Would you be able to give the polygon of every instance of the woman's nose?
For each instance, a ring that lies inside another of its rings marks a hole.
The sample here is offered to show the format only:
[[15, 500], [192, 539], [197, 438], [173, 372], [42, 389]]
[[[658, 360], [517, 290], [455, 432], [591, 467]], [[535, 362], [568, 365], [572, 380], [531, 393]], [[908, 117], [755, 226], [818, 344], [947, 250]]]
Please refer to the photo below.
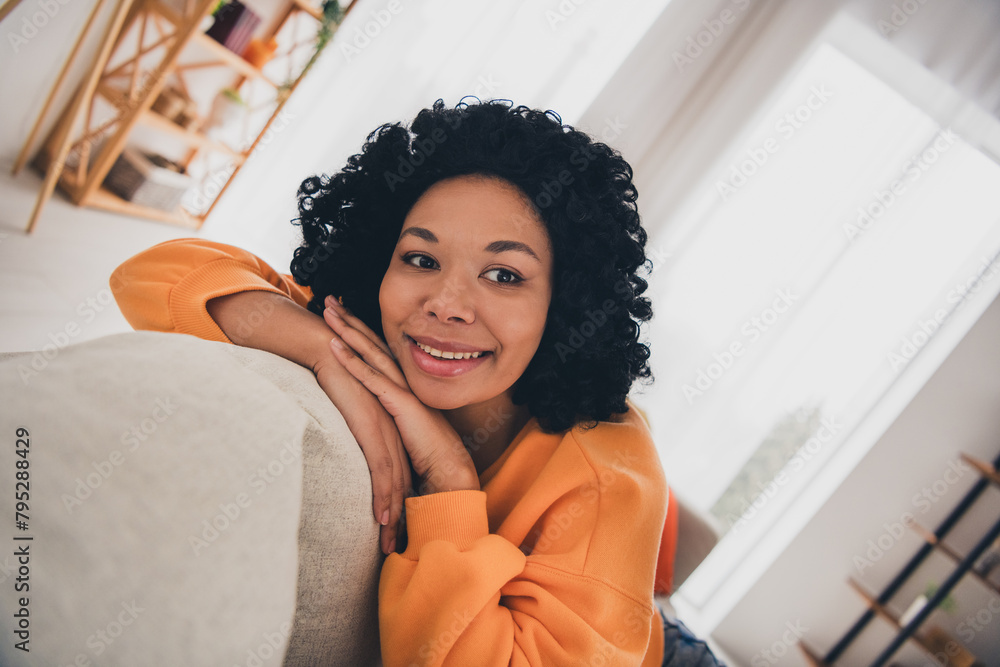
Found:
[[443, 276], [428, 296], [424, 303], [424, 312], [444, 322], [457, 322], [472, 323], [475, 319], [475, 309], [472, 299], [472, 291], [457, 278], [449, 276]]

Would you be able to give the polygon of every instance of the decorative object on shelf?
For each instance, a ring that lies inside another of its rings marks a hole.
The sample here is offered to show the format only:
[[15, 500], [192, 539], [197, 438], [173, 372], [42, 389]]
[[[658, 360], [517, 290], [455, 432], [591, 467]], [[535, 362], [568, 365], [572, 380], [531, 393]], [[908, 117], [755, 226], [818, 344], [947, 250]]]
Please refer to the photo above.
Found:
[[218, 130], [230, 124], [241, 121], [247, 114], [249, 108], [236, 89], [226, 88], [219, 92], [215, 98], [205, 127], [206, 131], [210, 136], [216, 134]]
[[[326, 46], [332, 39], [347, 13], [340, 6], [338, 0], [324, 0], [321, 9], [315, 16], [321, 23], [315, 38], [313, 53], [300, 74], [300, 78], [308, 72], [319, 57]], [[287, 81], [276, 88], [276, 100], [279, 105], [285, 103], [295, 86], [295, 81]], [[353, 2], [348, 9], [354, 7]]]
[[900, 616], [898, 622], [900, 626], [905, 626], [909, 624], [926, 605], [928, 601], [927, 595], [922, 594], [917, 596], [914, 600]]
[[121, 153], [108, 173], [104, 183], [107, 188], [124, 199], [138, 205], [146, 206], [164, 211], [172, 211], [178, 207], [182, 198], [193, 183], [191, 177], [185, 174], [181, 166], [157, 154], [148, 154], [130, 146]]
[[934, 655], [946, 658], [946, 667], [976, 667], [981, 664], [969, 650], [942, 628], [932, 625], [923, 635], [923, 640], [930, 652]]
[[308, 72], [326, 46], [332, 38], [344, 17], [345, 13], [341, 8], [338, 0], [324, 0], [320, 16], [320, 27], [317, 33], [314, 52], [304, 68], [303, 73]]
[[242, 54], [245, 50], [261, 20], [259, 16], [238, 0], [231, 0], [225, 4], [218, 7], [213, 14], [215, 20], [206, 34], [214, 39], [236, 54]]
[[199, 119], [196, 103], [181, 90], [175, 87], [165, 87], [156, 98], [152, 105], [152, 110], [178, 125], [187, 129], [193, 127]]
[[[936, 594], [938, 587], [937, 583], [929, 582], [924, 593], [918, 595], [910, 605], [899, 618], [898, 622], [900, 626], [904, 626], [908, 625]], [[936, 607], [947, 613], [953, 613], [957, 606], [953, 597], [949, 593]]]
[[278, 44], [276, 38], [272, 37], [267, 40], [251, 39], [246, 48], [242, 53], [242, 57], [254, 67], [261, 68], [274, 57]]

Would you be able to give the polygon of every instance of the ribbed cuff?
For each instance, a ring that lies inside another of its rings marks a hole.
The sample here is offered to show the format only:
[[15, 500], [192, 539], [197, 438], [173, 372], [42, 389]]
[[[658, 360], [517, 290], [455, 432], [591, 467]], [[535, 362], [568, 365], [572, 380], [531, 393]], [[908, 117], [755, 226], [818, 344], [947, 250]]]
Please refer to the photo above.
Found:
[[191, 272], [172, 288], [169, 299], [169, 311], [176, 331], [193, 335], [199, 338], [222, 342], [232, 342], [225, 334], [208, 313], [206, 304], [211, 299], [236, 293], [250, 291], [269, 291], [288, 297], [288, 295], [241, 262], [231, 259], [221, 259], [209, 263]]
[[489, 534], [485, 492], [473, 490], [457, 490], [430, 494], [425, 496], [413, 497], [406, 500], [406, 522], [408, 541], [406, 551], [401, 555], [412, 560], [417, 560], [421, 549], [427, 542], [442, 540], [452, 542], [461, 550], [466, 550], [477, 540]]

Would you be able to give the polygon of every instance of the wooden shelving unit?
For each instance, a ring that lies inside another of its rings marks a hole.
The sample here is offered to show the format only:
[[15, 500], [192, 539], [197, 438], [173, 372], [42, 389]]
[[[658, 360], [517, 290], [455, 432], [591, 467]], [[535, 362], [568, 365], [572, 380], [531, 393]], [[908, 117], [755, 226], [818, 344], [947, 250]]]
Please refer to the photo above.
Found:
[[[315, 49], [317, 34], [323, 22], [323, 10], [305, 0], [281, 0], [275, 16], [263, 17], [265, 25], [253, 34], [258, 40], [278, 40], [278, 49], [269, 74], [203, 32], [220, 0], [132, 0], [118, 0], [117, 10], [91, 70], [66, 107], [31, 164], [47, 177], [27, 230], [32, 231], [45, 200], [57, 184], [76, 205], [94, 207], [196, 229], [201, 226], [281, 112], [315, 59], [302, 63]], [[191, 74], [210, 68], [229, 73], [227, 87], [240, 92], [248, 82], [262, 82], [271, 88], [271, 101], [255, 109], [258, 124], [248, 132], [248, 145], [235, 146], [204, 133], [200, 127], [208, 115], [202, 107], [193, 126], [184, 127], [153, 110], [154, 102], [168, 84], [188, 95]], [[201, 166], [203, 172], [193, 186], [212, 195], [200, 197], [208, 204], [200, 208], [180, 206], [173, 210], [161, 210], [124, 200], [104, 185], [109, 171], [140, 129], [175, 147], [173, 161], [197, 178], [191, 165]], [[55, 93], [55, 88], [14, 168], [15, 174], [24, 165], [29, 148]], [[224, 162], [227, 169], [210, 168], [211, 160]], [[341, 13], [341, 19], [349, 13], [355, 3], [351, 1]], [[283, 70], [280, 82], [272, 72]], [[202, 187], [212, 177], [213, 188]], [[69, 59], [77, 55], [79, 41]]]
[[[963, 577], [969, 575], [983, 586], [991, 594], [1000, 597], [1000, 588], [988, 579], [972, 569], [979, 558], [1000, 536], [1000, 517], [996, 518], [973, 547], [964, 555], [946, 543], [946, 536], [991, 484], [1000, 487], [1000, 475], [997, 470], [1000, 465], [1000, 454], [991, 464], [962, 453], [961, 458], [979, 474], [980, 478], [933, 532], [915, 522], [909, 524], [909, 528], [924, 540], [924, 544], [902, 569], [878, 595], [873, 595], [852, 579], [847, 582], [865, 601], [867, 609], [864, 613], [830, 650], [823, 654], [804, 644], [799, 644], [800, 651], [808, 663], [814, 667], [834, 667], [873, 618], [880, 618], [894, 630], [893, 638], [880, 654], [867, 663], [872, 667], [881, 667], [889, 662], [904, 644], [916, 646], [932, 664], [937, 664], [938, 653], [928, 642], [928, 638], [920, 633], [922, 625], [929, 616], [945, 599]], [[945, 556], [953, 565], [950, 574], [915, 616], [905, 624], [887, 607], [888, 603], [929, 555], [935, 551]]]

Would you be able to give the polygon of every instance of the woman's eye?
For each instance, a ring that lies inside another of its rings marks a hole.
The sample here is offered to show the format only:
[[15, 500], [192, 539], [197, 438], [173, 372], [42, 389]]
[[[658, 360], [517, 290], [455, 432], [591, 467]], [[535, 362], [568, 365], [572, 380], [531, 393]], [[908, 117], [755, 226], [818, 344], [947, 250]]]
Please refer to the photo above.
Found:
[[432, 269], [437, 268], [436, 262], [431, 258], [425, 255], [419, 254], [412, 254], [403, 258], [403, 261], [418, 268], [427, 269]]
[[511, 284], [521, 282], [523, 279], [516, 274], [506, 269], [499, 268], [489, 270], [484, 274], [488, 279], [501, 284]]

